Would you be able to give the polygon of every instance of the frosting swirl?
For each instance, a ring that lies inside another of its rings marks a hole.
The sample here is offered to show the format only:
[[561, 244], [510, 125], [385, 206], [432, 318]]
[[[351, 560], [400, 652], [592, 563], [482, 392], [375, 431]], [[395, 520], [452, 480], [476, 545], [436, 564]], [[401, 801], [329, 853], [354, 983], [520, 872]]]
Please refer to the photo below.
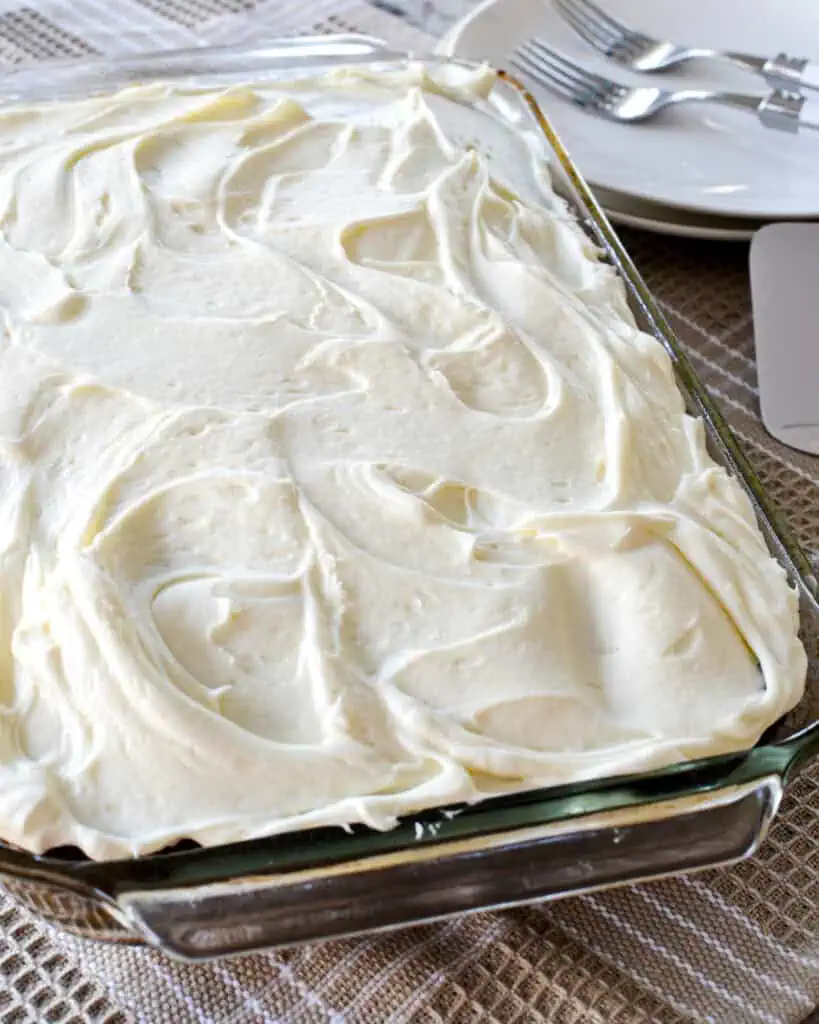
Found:
[[[315, 825], [362, 821], [383, 829], [411, 810], [528, 787], [642, 769], [751, 745], [802, 694], [805, 672], [794, 594], [767, 551], [744, 493], [706, 454], [701, 425], [687, 416], [662, 346], [635, 328], [619, 284], [553, 194], [533, 195], [507, 175], [492, 138], [469, 139], [468, 119], [422, 71], [342, 72], [297, 81], [207, 87], [146, 85], [91, 99], [5, 108], [0, 114], [0, 381], [0, 835], [33, 851], [72, 842], [94, 857], [137, 854], [187, 836], [209, 844]], [[460, 88], [480, 94], [492, 81], [479, 74]]]

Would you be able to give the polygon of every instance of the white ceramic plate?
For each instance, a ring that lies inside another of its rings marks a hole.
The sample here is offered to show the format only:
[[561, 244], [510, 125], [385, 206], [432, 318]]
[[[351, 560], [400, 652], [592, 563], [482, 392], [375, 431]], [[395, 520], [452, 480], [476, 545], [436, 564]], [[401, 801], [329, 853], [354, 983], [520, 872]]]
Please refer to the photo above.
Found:
[[[586, 113], [530, 82], [582, 172], [592, 183], [633, 197], [711, 214], [766, 218], [819, 216], [819, 132], [790, 135], [764, 128], [753, 116], [735, 110], [693, 105], [667, 112], [658, 120], [637, 125], [618, 125]], [[598, 0], [611, 14], [644, 31], [680, 42], [773, 56], [779, 52], [819, 60], [819, 0]], [[562, 19], [550, 0], [487, 0], [449, 32], [439, 48], [444, 52], [509, 67], [509, 57], [520, 42], [535, 35], [587, 68], [630, 84], [653, 84], [673, 88], [697, 84], [763, 95], [765, 83], [753, 74], [707, 61], [661, 75], [641, 75], [612, 64], [582, 41]]]
[[638, 199], [600, 188], [595, 188], [597, 199], [613, 223], [656, 233], [681, 237], [721, 241], [748, 242], [757, 230], [765, 225], [766, 221], [735, 217], [725, 217], [694, 212]]
[[684, 220], [664, 219], [659, 220], [653, 217], [615, 209], [605, 209], [611, 222], [618, 225], [634, 228], [656, 234], [669, 235], [677, 237], [729, 242], [749, 242], [757, 229], [725, 228], [708, 225], [688, 224]]

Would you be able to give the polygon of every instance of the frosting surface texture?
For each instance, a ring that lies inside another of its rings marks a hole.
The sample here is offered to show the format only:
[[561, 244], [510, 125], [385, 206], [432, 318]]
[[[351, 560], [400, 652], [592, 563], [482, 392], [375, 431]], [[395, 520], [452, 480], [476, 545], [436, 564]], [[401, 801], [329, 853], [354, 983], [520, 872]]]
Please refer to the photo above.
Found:
[[[185, 836], [210, 844], [316, 825], [364, 822], [385, 829], [408, 811], [529, 787], [631, 771], [748, 746], [801, 696], [805, 674], [795, 596], [764, 545], [745, 494], [706, 454], [701, 424], [686, 415], [665, 351], [635, 328], [620, 285], [555, 197], [533, 195], [506, 175], [491, 138], [469, 139], [468, 117], [418, 69], [377, 75], [340, 71], [310, 80], [205, 87], [148, 85], [90, 99], [4, 108], [0, 124], [0, 836], [35, 852], [70, 843], [99, 859], [154, 850]], [[465, 90], [489, 87], [480, 75]]]

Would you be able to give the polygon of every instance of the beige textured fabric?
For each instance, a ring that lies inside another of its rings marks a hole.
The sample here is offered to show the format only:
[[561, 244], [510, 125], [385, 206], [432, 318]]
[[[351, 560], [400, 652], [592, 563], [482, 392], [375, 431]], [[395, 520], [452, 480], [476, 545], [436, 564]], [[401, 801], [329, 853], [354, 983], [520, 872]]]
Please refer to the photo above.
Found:
[[[716, 1024], [796, 1024], [819, 1002], [819, 763], [791, 786], [780, 817], [758, 856], [732, 869], [498, 914], [483, 914], [381, 937], [358, 939], [197, 967], [181, 966], [151, 951], [90, 943], [60, 935], [0, 893], [0, 1020], [4, 1022], [195, 1024], [370, 1024], [384, 1022], [504, 1024], [637, 1024], [712, 1021]], [[808, 547], [815, 543], [819, 522], [819, 460], [795, 454], [772, 441], [759, 425], [745, 246], [686, 241], [622, 232], [635, 259], [689, 347], [697, 370], [717, 397], [758, 472]], [[399, 21], [354, 0], [83, 0], [31, 0], [28, 7], [0, 0], [0, 60], [9, 62], [98, 51], [125, 52], [153, 46], [236, 39], [261, 32], [362, 29], [412, 46], [425, 40]]]

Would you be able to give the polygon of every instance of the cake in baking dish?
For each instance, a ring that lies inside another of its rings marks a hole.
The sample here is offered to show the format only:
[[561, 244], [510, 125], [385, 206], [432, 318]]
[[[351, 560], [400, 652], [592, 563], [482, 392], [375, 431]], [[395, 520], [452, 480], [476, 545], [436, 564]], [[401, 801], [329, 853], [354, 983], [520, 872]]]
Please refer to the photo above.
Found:
[[[148, 84], [93, 98], [5, 107], [0, 113], [0, 552], [0, 836], [33, 851], [71, 843], [97, 858], [140, 854], [187, 836], [208, 845], [316, 825], [362, 822], [384, 829], [410, 811], [514, 790], [634, 771], [748, 746], [801, 696], [806, 674], [794, 593], [766, 548], [743, 490], [706, 454], [702, 424], [687, 415], [662, 345], [636, 329], [619, 283], [544, 180], [540, 197], [516, 186], [508, 160], [465, 128], [468, 106], [448, 101], [427, 72], [412, 67], [384, 72], [340, 70], [297, 80], [224, 85]], [[475, 72], [457, 87], [465, 101], [491, 87], [489, 75]]]

